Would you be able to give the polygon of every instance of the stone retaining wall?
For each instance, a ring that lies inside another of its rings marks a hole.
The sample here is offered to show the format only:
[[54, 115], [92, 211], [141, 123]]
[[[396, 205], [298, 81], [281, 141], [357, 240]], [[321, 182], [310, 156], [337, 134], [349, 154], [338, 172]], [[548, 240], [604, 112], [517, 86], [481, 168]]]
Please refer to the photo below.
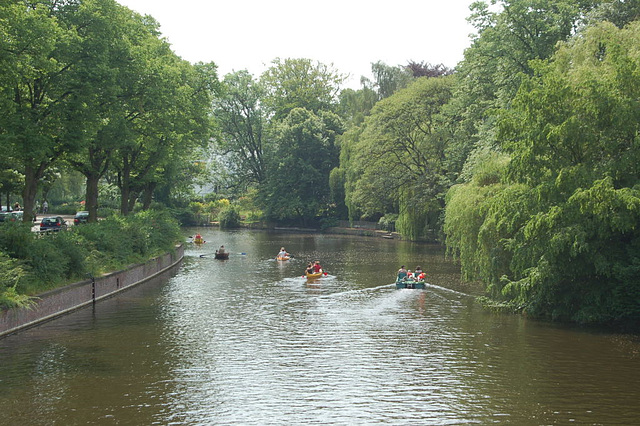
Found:
[[184, 245], [176, 246], [175, 252], [166, 254], [149, 260], [145, 263], [133, 265], [124, 270], [103, 275], [94, 279], [89, 279], [41, 294], [35, 300], [36, 304], [30, 308], [14, 308], [0, 312], [0, 337], [30, 327], [89, 305], [148, 280], [176, 266], [182, 261], [184, 254]]

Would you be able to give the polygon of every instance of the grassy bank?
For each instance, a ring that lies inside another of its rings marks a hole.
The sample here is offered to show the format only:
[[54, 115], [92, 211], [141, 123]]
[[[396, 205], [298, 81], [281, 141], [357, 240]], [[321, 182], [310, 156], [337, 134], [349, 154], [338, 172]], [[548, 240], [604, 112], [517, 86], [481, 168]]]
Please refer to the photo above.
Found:
[[3, 223], [0, 227], [0, 308], [16, 306], [28, 305], [31, 296], [69, 283], [85, 279], [90, 274], [97, 276], [172, 250], [181, 237], [179, 225], [168, 213], [161, 211], [147, 211], [124, 217], [115, 215], [95, 223], [72, 227], [67, 231], [44, 235], [39, 235], [31, 231], [31, 226], [13, 222]]

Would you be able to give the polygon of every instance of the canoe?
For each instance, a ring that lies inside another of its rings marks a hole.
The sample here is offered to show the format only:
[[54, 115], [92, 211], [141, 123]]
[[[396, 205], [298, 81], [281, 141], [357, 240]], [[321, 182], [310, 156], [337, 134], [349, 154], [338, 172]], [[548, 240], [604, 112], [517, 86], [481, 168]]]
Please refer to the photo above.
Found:
[[277, 255], [276, 260], [281, 261], [286, 261], [290, 259], [290, 256], [278, 256]]
[[228, 252], [222, 253], [217, 253], [216, 251], [215, 255], [215, 259], [226, 260], [229, 258], [229, 254]]
[[425, 289], [427, 284], [423, 281], [397, 281], [396, 284], [396, 289]]
[[309, 279], [319, 278], [323, 276], [323, 272], [318, 272], [320, 273], [311, 273], [313, 274], [306, 273], [306, 278]]
[[193, 239], [193, 242], [196, 244], [203, 244], [205, 242], [203, 238], [197, 238], [197, 237]]

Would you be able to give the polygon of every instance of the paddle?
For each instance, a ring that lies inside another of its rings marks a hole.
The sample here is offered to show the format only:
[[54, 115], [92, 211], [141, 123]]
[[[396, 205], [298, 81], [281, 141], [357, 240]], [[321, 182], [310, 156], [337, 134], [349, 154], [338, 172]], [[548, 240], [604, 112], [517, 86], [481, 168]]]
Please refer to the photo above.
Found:
[[[217, 253], [207, 253], [199, 255], [200, 258], [204, 258], [206, 256], [214, 255]], [[241, 253], [231, 253], [229, 254], [238, 255], [247, 255], [247, 253], [243, 253], [245, 252]]]

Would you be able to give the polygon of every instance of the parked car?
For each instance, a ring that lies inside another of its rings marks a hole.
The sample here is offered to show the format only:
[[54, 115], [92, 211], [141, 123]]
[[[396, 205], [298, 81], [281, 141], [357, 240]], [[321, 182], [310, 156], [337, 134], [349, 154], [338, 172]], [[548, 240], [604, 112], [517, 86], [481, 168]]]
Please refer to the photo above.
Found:
[[67, 227], [66, 221], [60, 216], [53, 217], [46, 217], [42, 219], [40, 226], [40, 231], [57, 231], [66, 229]]
[[89, 211], [78, 211], [74, 217], [74, 225], [76, 225], [89, 222], [88, 221], [89, 215]]

